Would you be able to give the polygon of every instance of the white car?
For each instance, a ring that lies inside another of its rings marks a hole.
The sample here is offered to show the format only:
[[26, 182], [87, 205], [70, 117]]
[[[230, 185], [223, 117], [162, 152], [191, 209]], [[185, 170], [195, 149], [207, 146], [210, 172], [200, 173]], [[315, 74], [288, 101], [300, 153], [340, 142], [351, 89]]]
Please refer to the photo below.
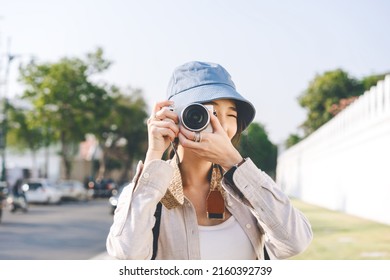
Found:
[[92, 197], [92, 193], [84, 187], [83, 183], [79, 181], [75, 180], [63, 180], [65, 181], [60, 181], [57, 186], [61, 190], [62, 194], [62, 198], [68, 200], [72, 200], [85, 201], [91, 198]]
[[58, 187], [45, 179], [31, 179], [26, 181], [22, 188], [26, 190], [25, 193], [26, 198], [29, 203], [38, 203], [57, 204], [61, 202], [62, 194]]

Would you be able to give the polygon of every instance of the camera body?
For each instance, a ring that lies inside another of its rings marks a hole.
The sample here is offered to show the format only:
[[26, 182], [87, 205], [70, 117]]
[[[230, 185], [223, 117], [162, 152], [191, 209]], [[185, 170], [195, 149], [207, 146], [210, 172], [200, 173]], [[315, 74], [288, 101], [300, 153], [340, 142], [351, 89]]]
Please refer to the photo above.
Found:
[[170, 109], [177, 113], [179, 117], [179, 124], [184, 126], [187, 129], [194, 132], [199, 132], [203, 131], [208, 132], [213, 132], [212, 127], [210, 121], [210, 111], [213, 112], [213, 105], [205, 105], [198, 103], [193, 103], [183, 106], [179, 106]]

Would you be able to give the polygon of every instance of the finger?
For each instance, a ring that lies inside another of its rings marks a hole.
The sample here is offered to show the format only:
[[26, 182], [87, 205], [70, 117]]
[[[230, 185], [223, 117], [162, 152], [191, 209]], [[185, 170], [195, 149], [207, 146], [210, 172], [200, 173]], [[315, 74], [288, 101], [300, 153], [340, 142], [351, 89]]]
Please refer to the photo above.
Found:
[[150, 123], [151, 126], [161, 128], [167, 128], [173, 131], [173, 133], [177, 136], [179, 132], [179, 126], [170, 121], [166, 120], [161, 121], [157, 120], [155, 120]]
[[179, 141], [182, 146], [186, 148], [189, 148], [194, 149], [199, 148], [199, 144], [201, 143], [195, 142], [192, 140], [188, 139], [185, 135], [180, 132], [178, 135]]
[[179, 119], [177, 113], [170, 108], [168, 107], [163, 107], [163, 108], [155, 113], [156, 118], [162, 120], [168, 120], [172, 122], [177, 124], [179, 121]]
[[154, 108], [154, 112], [156, 112], [160, 110], [165, 107], [171, 106], [175, 103], [174, 102], [170, 100], [167, 100], [163, 101], [155, 103]]
[[155, 137], [159, 135], [163, 137], [164, 138], [168, 137], [170, 141], [174, 141], [174, 140], [176, 137], [175, 133], [170, 129], [169, 128], [161, 127], [153, 127], [152, 130], [152, 134]]
[[154, 115], [163, 108], [166, 107], [175, 105], [174, 104], [174, 102], [170, 100], [167, 100], [163, 101], [155, 103], [155, 104], [152, 111], [152, 116], [151, 116], [152, 118], [156, 116]]
[[162, 128], [162, 132], [164, 136], [164, 137], [168, 137], [170, 142], [173, 142], [176, 137], [175, 133], [170, 129], [168, 128], [164, 128], [163, 130]]
[[191, 140], [195, 139], [195, 132], [191, 131], [187, 129], [183, 126], [182, 125], [178, 128], [180, 128], [180, 132], [188, 139]]
[[210, 123], [213, 129], [213, 132], [217, 132], [221, 130], [223, 130], [223, 129], [220, 123], [218, 118], [214, 114], [210, 114]]

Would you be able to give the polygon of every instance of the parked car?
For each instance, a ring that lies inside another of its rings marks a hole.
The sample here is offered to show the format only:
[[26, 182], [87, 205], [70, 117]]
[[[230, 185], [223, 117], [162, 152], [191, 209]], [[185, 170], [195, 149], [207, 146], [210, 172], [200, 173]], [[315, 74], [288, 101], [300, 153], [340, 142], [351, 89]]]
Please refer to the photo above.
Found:
[[28, 203], [40, 203], [53, 204], [57, 204], [61, 202], [62, 194], [58, 187], [54, 184], [46, 179], [31, 179], [26, 181], [24, 187], [22, 188], [26, 189], [25, 195]]
[[115, 180], [110, 179], [102, 179], [102, 180], [94, 182], [93, 187], [93, 197], [98, 198], [108, 198], [112, 196], [113, 195], [113, 191], [117, 188], [117, 186], [114, 181]]
[[92, 197], [91, 192], [91, 191], [85, 188], [83, 183], [79, 181], [75, 180], [63, 180], [65, 181], [60, 181], [57, 185], [58, 187], [62, 193], [62, 199], [65, 200], [70, 200], [85, 201], [91, 198]]

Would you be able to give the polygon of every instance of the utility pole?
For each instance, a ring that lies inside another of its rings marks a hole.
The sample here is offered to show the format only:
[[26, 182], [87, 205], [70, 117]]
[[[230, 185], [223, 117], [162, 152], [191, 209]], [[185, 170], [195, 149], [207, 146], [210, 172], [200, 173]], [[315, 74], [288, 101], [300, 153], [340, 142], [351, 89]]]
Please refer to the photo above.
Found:
[[[3, 167], [0, 181], [0, 220], [1, 222], [2, 210], [2, 206], [3, 200], [5, 197], [5, 190], [6, 190], [8, 186], [6, 180], [2, 180], [7, 178], [4, 176], [3, 178], [3, 173], [5, 174], [7, 173], [3, 172], [4, 168]], [[2, 71], [2, 60], [1, 51], [0, 53], [0, 101], [1, 103], [1, 99], [2, 91], [1, 93], [2, 83], [2, 75], [1, 77]], [[1, 50], [1, 34], [1, 28], [0, 31], [0, 52]], [[1, 142], [2, 142], [3, 136], [1, 132], [0, 138], [0, 142]], [[0, 22], [3, 18], [2, 15], [1, 17], [0, 15]], [[3, 145], [3, 143], [1, 143], [0, 143], [2, 147]], [[4, 157], [4, 155], [2, 155], [2, 160]], [[0, 150], [3, 151], [1, 148]], [[0, 123], [3, 124], [3, 122]]]
[[2, 85], [3, 90], [2, 93], [2, 105], [0, 117], [1, 122], [0, 133], [0, 154], [2, 159], [1, 166], [2, 167], [1, 176], [0, 180], [3, 182], [7, 182], [6, 163], [6, 145], [7, 129], [7, 125], [8, 116], [7, 118], [8, 104], [8, 80], [9, 76], [10, 66], [12, 62], [16, 56], [11, 54], [10, 49], [11, 40], [12, 39], [8, 38], [7, 45], [7, 52], [5, 56], [6, 58], [5, 62], [6, 64], [5, 68], [4, 77], [2, 81], [0, 76], [0, 82]]
[[[0, 122], [1, 120], [0, 127], [0, 154], [2, 161], [1, 177], [0, 179], [1, 183], [6, 185], [6, 181], [5, 160], [5, 136], [4, 138], [5, 118], [6, 120], [5, 113], [7, 112], [4, 112], [5, 106], [2, 106], [2, 109], [0, 106]], [[5, 105], [3, 101], [5, 98], [5, 92], [6, 94], [5, 85], [6, 79], [2, 76], [3, 72], [2, 73], [3, 65], [3, 56], [0, 52], [0, 99], [1, 105]], [[1, 35], [2, 35], [0, 32], [0, 51], [1, 51], [2, 40]], [[0, 20], [2, 20], [2, 18], [0, 15]]]

